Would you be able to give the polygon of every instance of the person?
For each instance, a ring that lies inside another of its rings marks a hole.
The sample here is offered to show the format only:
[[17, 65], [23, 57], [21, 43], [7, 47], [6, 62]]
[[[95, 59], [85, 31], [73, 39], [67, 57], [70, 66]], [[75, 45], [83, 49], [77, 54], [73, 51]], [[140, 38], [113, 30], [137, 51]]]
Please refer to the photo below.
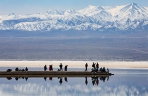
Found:
[[65, 71], [67, 71], [67, 69], [68, 65], [65, 66]]
[[85, 71], [87, 71], [88, 64], [86, 62], [85, 67]]
[[51, 69], [53, 72], [53, 68], [51, 64]]
[[109, 69], [107, 67], [107, 73], [109, 73]]
[[62, 69], [63, 66], [61, 62], [59, 66], [60, 67], [60, 71], [64, 69]]
[[28, 71], [28, 68], [26, 66], [25, 71]]
[[94, 61], [92, 65], [93, 69], [95, 69], [95, 65]]
[[11, 69], [7, 69], [7, 72], [11, 72], [13, 70]]
[[47, 66], [45, 64], [44, 69], [45, 72], [47, 70]]
[[52, 65], [49, 65], [49, 71], [53, 71]]
[[16, 67], [15, 71], [19, 71], [18, 67]]
[[104, 66], [103, 68], [103, 72], [106, 72], [106, 70]]
[[98, 61], [96, 65], [97, 71], [98, 71], [99, 66]]
[[102, 66], [100, 69], [101, 73], [102, 71]]

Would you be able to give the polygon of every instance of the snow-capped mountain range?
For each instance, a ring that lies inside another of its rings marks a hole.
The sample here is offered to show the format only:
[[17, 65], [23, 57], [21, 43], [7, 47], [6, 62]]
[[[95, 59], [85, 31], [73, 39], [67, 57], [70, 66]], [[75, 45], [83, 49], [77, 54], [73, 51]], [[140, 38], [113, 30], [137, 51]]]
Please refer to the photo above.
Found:
[[58, 10], [48, 10], [48, 11], [44, 13], [30, 14], [21, 15], [17, 15], [13, 13], [8, 15], [0, 15], [0, 30], [17, 30], [36, 31], [43, 31], [62, 30], [96, 30], [100, 31], [111, 30], [115, 31], [118, 30], [124, 31], [131, 30], [138, 30], [136, 29], [143, 30], [147, 28], [148, 28], [148, 7], [143, 7], [134, 3], [129, 4], [120, 6], [93, 6], [91, 5], [86, 8], [79, 10], [68, 10], [64, 11]]

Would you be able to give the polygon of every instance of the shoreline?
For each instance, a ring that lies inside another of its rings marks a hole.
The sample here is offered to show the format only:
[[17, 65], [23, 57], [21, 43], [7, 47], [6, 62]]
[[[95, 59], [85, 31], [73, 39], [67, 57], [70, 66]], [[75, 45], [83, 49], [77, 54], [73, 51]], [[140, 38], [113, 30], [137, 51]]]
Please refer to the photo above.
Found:
[[92, 64], [93, 62], [96, 63], [98, 62], [99, 63], [99, 67], [103, 67], [117, 69], [117, 68], [120, 69], [148, 69], [148, 61], [29, 61], [25, 60], [27, 61], [0, 61], [0, 67], [42, 67], [46, 64], [47, 66], [52, 65], [53, 65], [54, 68], [59, 68], [59, 64], [62, 63], [64, 68], [65, 65], [68, 65], [68, 68], [85, 68], [85, 64], [88, 63], [88, 68], [92, 68]]

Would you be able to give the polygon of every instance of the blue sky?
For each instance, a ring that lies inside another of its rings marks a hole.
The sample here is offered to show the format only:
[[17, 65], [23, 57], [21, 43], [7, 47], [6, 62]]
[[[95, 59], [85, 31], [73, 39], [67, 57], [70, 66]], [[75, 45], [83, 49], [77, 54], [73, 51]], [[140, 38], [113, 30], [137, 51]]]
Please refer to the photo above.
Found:
[[15, 13], [18, 14], [25, 14], [36, 13], [45, 12], [51, 9], [56, 9], [60, 10], [73, 9], [77, 10], [87, 7], [88, 5], [101, 6], [113, 6], [122, 5], [126, 4], [133, 3], [133, 2], [138, 4], [142, 6], [148, 6], [148, 0], [0, 0], [0, 15], [5, 14]]

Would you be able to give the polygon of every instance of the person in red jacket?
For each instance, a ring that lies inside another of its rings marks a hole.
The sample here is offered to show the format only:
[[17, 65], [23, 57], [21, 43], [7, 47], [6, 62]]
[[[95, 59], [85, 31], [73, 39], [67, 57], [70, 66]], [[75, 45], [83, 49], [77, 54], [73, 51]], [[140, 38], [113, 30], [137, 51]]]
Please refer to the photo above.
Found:
[[98, 61], [96, 65], [97, 71], [98, 71], [99, 66]]

